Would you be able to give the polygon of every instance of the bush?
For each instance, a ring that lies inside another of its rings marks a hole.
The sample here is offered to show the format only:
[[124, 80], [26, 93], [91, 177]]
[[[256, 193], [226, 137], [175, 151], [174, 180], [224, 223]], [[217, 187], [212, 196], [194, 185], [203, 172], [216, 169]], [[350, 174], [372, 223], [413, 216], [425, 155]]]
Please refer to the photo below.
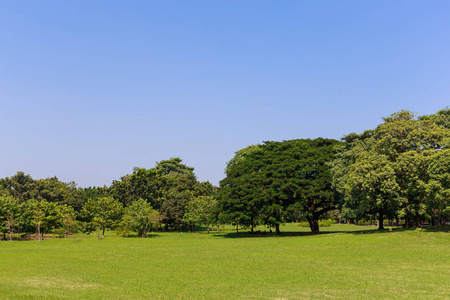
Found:
[[[326, 220], [319, 220], [319, 227], [330, 227], [331, 225], [337, 223], [334, 220], [330, 219]], [[297, 223], [297, 226], [302, 227], [310, 227], [308, 222], [304, 221], [305, 222], [301, 222]]]
[[326, 220], [319, 220], [319, 227], [330, 227], [331, 225], [337, 223], [334, 220], [330, 219]]

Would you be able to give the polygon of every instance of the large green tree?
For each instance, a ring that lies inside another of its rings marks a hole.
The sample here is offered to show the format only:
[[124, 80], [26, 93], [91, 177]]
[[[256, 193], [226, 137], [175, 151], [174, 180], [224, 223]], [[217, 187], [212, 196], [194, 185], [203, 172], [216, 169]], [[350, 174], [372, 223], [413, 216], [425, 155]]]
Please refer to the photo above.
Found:
[[280, 224], [285, 221], [286, 212], [290, 206], [295, 206], [309, 222], [312, 233], [319, 233], [318, 221], [321, 215], [331, 210], [337, 209], [333, 191], [331, 187], [332, 177], [329, 164], [334, 158], [335, 146], [340, 143], [335, 140], [319, 138], [312, 140], [308, 139], [277, 142], [266, 142], [227, 169], [227, 176], [221, 183], [220, 205], [223, 209], [222, 215], [236, 218], [236, 222], [252, 226], [256, 218], [266, 225], [275, 227], [277, 234], [280, 230]]
[[356, 218], [361, 218], [365, 214], [378, 214], [379, 225], [379, 229], [384, 229], [383, 222], [385, 214], [389, 211], [397, 209], [396, 202], [399, 189], [395, 176], [395, 171], [390, 162], [386, 156], [372, 151], [365, 151], [359, 155], [357, 161], [351, 167], [351, 171], [348, 177], [346, 187], [348, 191], [346, 202], [344, 203], [343, 210], [351, 210], [346, 212], [347, 215], [352, 215]]
[[[383, 118], [384, 122], [375, 128], [360, 135], [352, 134], [343, 137], [344, 146], [339, 149], [335, 160], [332, 164], [333, 180], [333, 186], [341, 196], [341, 206], [345, 216], [361, 217], [361, 193], [366, 195], [369, 190], [371, 200], [364, 203], [375, 203], [374, 198], [384, 199], [382, 206], [371, 205], [366, 207], [366, 212], [371, 213], [382, 208], [385, 215], [404, 218], [406, 227], [410, 227], [414, 223], [419, 227], [422, 219], [426, 218], [430, 199], [426, 191], [427, 183], [429, 179], [428, 164], [429, 159], [441, 149], [445, 148], [450, 132], [444, 125], [445, 118], [438, 118], [440, 122], [433, 120], [434, 116], [423, 118], [416, 118], [415, 114], [406, 110], [402, 110], [393, 114], [387, 118]], [[371, 190], [368, 187], [382, 177], [386, 176], [383, 189], [379, 188]], [[364, 175], [364, 170], [380, 170], [374, 176]], [[394, 178], [396, 184], [393, 184], [392, 178]], [[392, 190], [387, 190], [388, 186]]]

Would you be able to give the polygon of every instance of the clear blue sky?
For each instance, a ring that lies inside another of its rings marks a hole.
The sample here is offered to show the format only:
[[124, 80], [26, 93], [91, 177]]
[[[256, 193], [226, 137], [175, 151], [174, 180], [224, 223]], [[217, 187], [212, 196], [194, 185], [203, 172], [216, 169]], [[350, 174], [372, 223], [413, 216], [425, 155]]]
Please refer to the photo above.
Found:
[[131, 172], [134, 166], [150, 168], [159, 160], [180, 156], [187, 165], [194, 167], [199, 179], [217, 184], [224, 176], [224, 166], [240, 148], [266, 140], [280, 140], [323, 137], [339, 139], [346, 134], [376, 127], [384, 117], [404, 108], [421, 114], [431, 114], [450, 104], [450, 1], [169, 1], [109, 1], [1, 1], [0, 6], [0, 124], [1, 131], [0, 177], [12, 176], [20, 170], [37, 178], [55, 176], [64, 181], [75, 180], [81, 187], [105, 185]]

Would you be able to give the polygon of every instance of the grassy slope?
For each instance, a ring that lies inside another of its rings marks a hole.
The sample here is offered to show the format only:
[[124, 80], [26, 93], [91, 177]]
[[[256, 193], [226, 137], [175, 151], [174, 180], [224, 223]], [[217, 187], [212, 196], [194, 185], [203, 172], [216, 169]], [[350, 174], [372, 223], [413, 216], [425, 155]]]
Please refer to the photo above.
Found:
[[219, 234], [193, 233], [163, 233], [149, 239], [133, 238], [119, 238], [110, 233], [111, 237], [98, 241], [92, 236], [79, 238], [77, 242], [67, 239], [51, 239], [38, 243], [33, 241], [13, 242], [0, 242], [0, 299], [63, 298], [98, 299], [103, 298], [132, 299], [293, 299], [317, 298], [376, 299], [382, 298], [450, 299], [450, 233], [421, 231], [416, 230], [384, 232], [365, 231], [369, 228], [349, 225], [335, 225], [322, 231], [332, 231], [318, 236], [300, 235], [309, 229], [287, 225], [282, 231], [298, 232], [279, 237], [247, 237], [224, 231]]

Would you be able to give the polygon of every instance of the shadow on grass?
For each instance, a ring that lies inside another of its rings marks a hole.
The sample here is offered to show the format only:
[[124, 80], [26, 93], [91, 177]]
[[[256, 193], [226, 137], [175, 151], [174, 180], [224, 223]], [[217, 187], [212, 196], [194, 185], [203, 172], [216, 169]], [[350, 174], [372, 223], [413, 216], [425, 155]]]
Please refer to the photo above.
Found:
[[153, 238], [160, 237], [161, 235], [157, 233], [153, 232], [155, 233], [150, 233], [146, 236], [142, 237], [141, 235], [137, 234], [129, 234], [125, 236], [123, 235], [117, 235], [117, 237], [126, 238], [134, 239], [137, 238], [142, 239]]
[[444, 232], [449, 233], [450, 231], [450, 226], [448, 225], [444, 226], [424, 226], [420, 229], [427, 232]]
[[[262, 233], [239, 232], [213, 233], [213, 235], [217, 237], [228, 238], [254, 238], [277, 237], [292, 237], [313, 236], [312, 232], [300, 231], [286, 231], [282, 232], [278, 235], [274, 233], [260, 232]], [[373, 229], [375, 228], [367, 229], [331, 230], [329, 232], [325, 229], [317, 235], [342, 234], [360, 235], [373, 234], [387, 234], [395, 232], [401, 232], [417, 230], [415, 228], [407, 229], [400, 227], [388, 227], [383, 230]], [[420, 229], [420, 230], [428, 232], [450, 232], [450, 226], [427, 226]]]
[[[296, 237], [311, 236], [315, 236], [311, 232], [289, 231], [283, 231], [279, 234], [273, 233], [255, 233], [243, 232], [235, 233], [237, 232], [223, 233], [217, 233], [213, 234], [217, 237], [228, 238], [256, 238], [279, 237]], [[316, 235], [342, 234], [362, 234], [377, 233], [381, 232], [376, 230], [370, 229], [372, 230], [366, 230], [344, 231], [327, 231], [321, 232]]]

